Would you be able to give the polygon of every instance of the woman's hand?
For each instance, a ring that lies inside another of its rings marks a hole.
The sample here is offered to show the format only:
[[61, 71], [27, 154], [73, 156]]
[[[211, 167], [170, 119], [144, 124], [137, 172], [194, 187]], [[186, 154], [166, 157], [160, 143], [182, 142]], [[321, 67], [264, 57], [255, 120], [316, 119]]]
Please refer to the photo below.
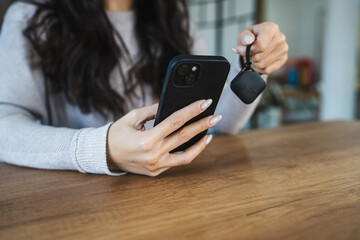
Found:
[[250, 53], [252, 64], [252, 68], [259, 73], [264, 74], [269, 74], [277, 70], [287, 61], [288, 57], [288, 46], [285, 35], [281, 33], [277, 24], [269, 22], [265, 22], [260, 24], [255, 25], [241, 32], [238, 37], [238, 45], [233, 48], [234, 53], [238, 53], [243, 57], [245, 56], [246, 46], [254, 43], [251, 48]]
[[213, 126], [221, 120], [221, 115], [215, 116], [209, 116], [199, 120], [181, 129], [177, 132], [171, 135], [169, 135], [181, 127], [189, 120], [206, 110], [212, 104], [212, 99], [207, 100], [200, 100], [193, 103], [174, 113], [153, 128], [148, 130], [143, 129], [145, 122], [154, 118], [157, 111], [158, 105], [154, 105], [134, 110], [133, 110], [117, 121], [113, 123], [109, 130], [107, 147], [108, 157], [108, 165], [111, 170], [119, 170], [151, 176], [156, 176], [168, 169], [173, 167], [190, 163], [197, 155], [203, 151], [206, 146], [212, 139], [211, 135], [205, 136], [195, 144], [184, 151], [170, 154], [169, 152], [189, 140], [196, 135]]

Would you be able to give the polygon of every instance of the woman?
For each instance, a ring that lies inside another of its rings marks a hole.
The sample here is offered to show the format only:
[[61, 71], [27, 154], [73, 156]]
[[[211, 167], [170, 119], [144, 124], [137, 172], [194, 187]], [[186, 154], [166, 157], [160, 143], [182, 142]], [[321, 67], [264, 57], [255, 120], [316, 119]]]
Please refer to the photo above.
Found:
[[[155, 177], [171, 167], [190, 163], [205, 147], [211, 140], [212, 136], [206, 136], [186, 151], [170, 154], [169, 151], [190, 139], [198, 133], [214, 126], [215, 131], [223, 133], [236, 133], [248, 120], [259, 100], [250, 105], [245, 105], [225, 86], [215, 116], [206, 117], [169, 136], [187, 121], [202, 112], [211, 104], [211, 100], [200, 100], [176, 112], [154, 128], [149, 128], [157, 110], [157, 105], [167, 65], [172, 57], [179, 54], [206, 54], [204, 42], [189, 23], [185, 0], [172, 1], [164, 0], [44, 0], [30, 3], [18, 2], [12, 5], [6, 14], [0, 38], [0, 158], [8, 163], [37, 168], [75, 170], [82, 172], [115, 175], [131, 172]], [[231, 50], [244, 56], [246, 46], [252, 43], [251, 56], [255, 70], [263, 74], [269, 74], [282, 66], [287, 59], [287, 46], [285, 37], [274, 23], [261, 23], [239, 33], [238, 45]], [[233, 65], [229, 75], [230, 80], [240, 69], [238, 59]]]

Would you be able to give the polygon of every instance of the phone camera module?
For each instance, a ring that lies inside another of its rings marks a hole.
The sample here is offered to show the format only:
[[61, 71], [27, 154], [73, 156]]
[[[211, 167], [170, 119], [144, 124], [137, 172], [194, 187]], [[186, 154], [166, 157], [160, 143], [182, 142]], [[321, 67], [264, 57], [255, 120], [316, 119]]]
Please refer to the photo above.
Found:
[[194, 83], [196, 79], [195, 75], [194, 74], [190, 74], [186, 76], [185, 79], [185, 84], [190, 85]]
[[196, 82], [199, 78], [201, 72], [201, 68], [199, 64], [191, 62], [183, 62], [178, 65], [175, 65], [175, 68], [172, 69], [172, 80], [175, 86], [180, 87], [192, 87]]
[[181, 76], [185, 75], [186, 73], [187, 75], [188, 70], [188, 66], [184, 64], [184, 65], [179, 66], [177, 69], [177, 74]]

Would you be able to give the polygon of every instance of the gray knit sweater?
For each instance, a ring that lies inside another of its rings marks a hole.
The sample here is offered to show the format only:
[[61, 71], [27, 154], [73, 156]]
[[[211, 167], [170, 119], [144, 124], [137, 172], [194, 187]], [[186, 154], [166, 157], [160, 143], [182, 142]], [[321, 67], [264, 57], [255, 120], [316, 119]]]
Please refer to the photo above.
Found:
[[[107, 119], [96, 113], [84, 114], [75, 106], [69, 104], [61, 94], [50, 96], [52, 121], [50, 126], [46, 110], [44, 88], [44, 80], [41, 71], [31, 68], [27, 52], [33, 50], [22, 34], [22, 30], [26, 27], [27, 20], [33, 14], [35, 7], [25, 3], [15, 3], [9, 9], [5, 17], [0, 38], [0, 159], [8, 163], [35, 168], [66, 170], [76, 170], [81, 172], [114, 175], [121, 175], [122, 173], [111, 172], [108, 168], [106, 158], [106, 142], [108, 129], [111, 123], [111, 118]], [[238, 132], [249, 119], [259, 100], [250, 105], [243, 104], [231, 91], [228, 84], [226, 84], [217, 108], [216, 112], [223, 115], [223, 120], [214, 128], [218, 132], [232, 134]], [[131, 56], [135, 59], [139, 51], [133, 29], [134, 23], [134, 12], [109, 12], [108, 17], [123, 38]], [[126, 104], [128, 110], [152, 104], [158, 101], [153, 95], [150, 86], [145, 86], [145, 102], [141, 101]], [[206, 54], [204, 41], [199, 37], [194, 27], [192, 27], [191, 34], [194, 39], [193, 54]], [[111, 75], [111, 83], [114, 89], [121, 94], [123, 88], [120, 74], [115, 69]], [[229, 79], [233, 78], [240, 69], [237, 61], [230, 70]], [[125, 70], [130, 68], [125, 63], [121, 62]], [[152, 127], [152, 122], [147, 122], [146, 127]]]

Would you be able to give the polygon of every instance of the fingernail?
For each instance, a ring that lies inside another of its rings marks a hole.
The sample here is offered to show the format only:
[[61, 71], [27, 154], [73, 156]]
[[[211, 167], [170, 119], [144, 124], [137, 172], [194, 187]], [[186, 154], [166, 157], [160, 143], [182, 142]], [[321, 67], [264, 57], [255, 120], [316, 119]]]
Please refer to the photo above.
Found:
[[232, 50], [233, 53], [238, 54], [238, 50], [237, 52], [236, 48], [233, 47]]
[[201, 105], [201, 110], [204, 110], [208, 108], [212, 103], [213, 102], [212, 99], [209, 99], [207, 100], [203, 103]]
[[243, 39], [244, 41], [244, 43], [249, 44], [250, 44], [254, 41], [253, 37], [249, 35], [245, 35]]
[[211, 141], [213, 137], [213, 135], [208, 135], [206, 139], [206, 145], [208, 145]]
[[222, 118], [222, 115], [218, 115], [213, 117], [209, 120], [209, 124], [211, 125], [214, 125], [219, 122]]

